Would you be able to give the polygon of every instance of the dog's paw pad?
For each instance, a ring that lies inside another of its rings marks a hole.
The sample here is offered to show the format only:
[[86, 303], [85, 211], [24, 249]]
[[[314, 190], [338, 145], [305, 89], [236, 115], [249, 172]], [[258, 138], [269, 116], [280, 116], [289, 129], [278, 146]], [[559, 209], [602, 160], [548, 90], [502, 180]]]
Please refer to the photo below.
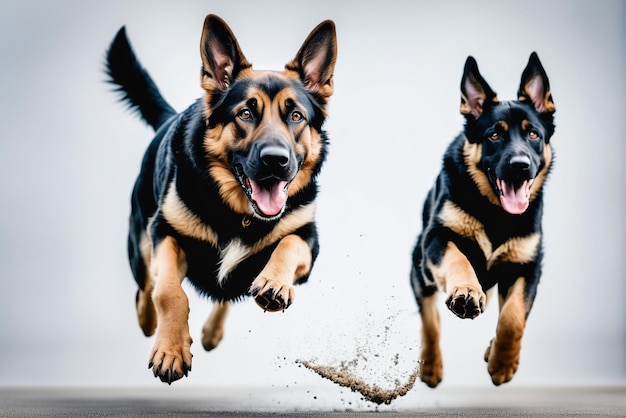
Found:
[[257, 294], [255, 297], [255, 302], [262, 308], [266, 311], [275, 312], [284, 310], [287, 306], [280, 295], [274, 296], [272, 288], [266, 292], [262, 294]]
[[251, 285], [249, 292], [254, 298], [255, 302], [265, 311], [274, 312], [286, 310], [292, 303], [294, 298], [294, 291], [293, 287], [277, 281], [272, 281], [260, 278]]
[[456, 288], [449, 296], [446, 302], [446, 304], [451, 311], [461, 318], [467, 318], [474, 319], [481, 313], [484, 311], [486, 300], [486, 296], [482, 291], [468, 287], [466, 288]]

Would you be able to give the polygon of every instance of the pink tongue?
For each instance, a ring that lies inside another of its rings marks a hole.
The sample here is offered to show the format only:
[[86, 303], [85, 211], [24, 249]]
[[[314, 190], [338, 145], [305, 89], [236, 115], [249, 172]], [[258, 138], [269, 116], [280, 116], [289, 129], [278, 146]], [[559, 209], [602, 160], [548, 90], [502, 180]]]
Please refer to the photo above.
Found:
[[511, 214], [521, 214], [528, 208], [529, 204], [530, 189], [534, 180], [532, 179], [524, 181], [518, 189], [514, 189], [513, 184], [508, 184], [497, 178], [497, 185], [501, 192], [500, 199], [503, 209]]
[[286, 202], [287, 196], [285, 188], [287, 184], [287, 181], [282, 181], [272, 184], [268, 187], [250, 179], [250, 183], [252, 190], [252, 198], [255, 202], [259, 210], [266, 216], [274, 216], [279, 214], [282, 210]]

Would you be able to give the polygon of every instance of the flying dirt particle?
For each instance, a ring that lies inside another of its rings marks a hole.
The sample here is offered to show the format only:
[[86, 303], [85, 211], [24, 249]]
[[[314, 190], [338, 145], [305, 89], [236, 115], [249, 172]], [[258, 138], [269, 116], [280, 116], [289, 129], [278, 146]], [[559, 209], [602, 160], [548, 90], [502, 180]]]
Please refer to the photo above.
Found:
[[420, 371], [419, 364], [409, 377], [407, 382], [402, 386], [397, 379], [395, 388], [391, 389], [384, 389], [375, 384], [369, 384], [357, 377], [344, 366], [337, 367], [317, 365], [305, 360], [296, 360], [296, 363], [300, 364], [334, 383], [350, 389], [354, 392], [359, 392], [365, 400], [378, 404], [389, 404], [398, 397], [406, 395], [413, 387]]

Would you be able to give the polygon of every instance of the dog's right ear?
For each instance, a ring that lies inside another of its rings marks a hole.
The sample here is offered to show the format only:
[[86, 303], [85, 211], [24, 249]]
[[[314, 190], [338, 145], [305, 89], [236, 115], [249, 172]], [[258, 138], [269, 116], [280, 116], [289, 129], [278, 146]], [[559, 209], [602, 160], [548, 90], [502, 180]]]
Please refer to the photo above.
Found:
[[215, 89], [226, 90], [239, 74], [243, 70], [251, 67], [251, 65], [244, 56], [236, 39], [230, 28], [222, 19], [215, 15], [209, 14], [205, 18], [200, 47], [202, 61], [201, 86], [207, 91], [214, 91]]
[[461, 100], [460, 113], [466, 116], [472, 116], [477, 119], [482, 113], [484, 103], [489, 102], [498, 103], [497, 95], [486, 82], [479, 72], [476, 60], [470, 55], [466, 61], [463, 75], [461, 83]]

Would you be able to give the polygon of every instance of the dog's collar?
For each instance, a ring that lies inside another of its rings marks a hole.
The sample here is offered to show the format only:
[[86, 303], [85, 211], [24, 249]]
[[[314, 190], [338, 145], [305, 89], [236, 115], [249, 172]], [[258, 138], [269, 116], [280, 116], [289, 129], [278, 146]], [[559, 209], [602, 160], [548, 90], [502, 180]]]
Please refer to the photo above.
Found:
[[242, 219], [241, 224], [243, 228], [246, 228], [250, 226], [252, 222], [252, 217], [249, 215], [244, 215]]

